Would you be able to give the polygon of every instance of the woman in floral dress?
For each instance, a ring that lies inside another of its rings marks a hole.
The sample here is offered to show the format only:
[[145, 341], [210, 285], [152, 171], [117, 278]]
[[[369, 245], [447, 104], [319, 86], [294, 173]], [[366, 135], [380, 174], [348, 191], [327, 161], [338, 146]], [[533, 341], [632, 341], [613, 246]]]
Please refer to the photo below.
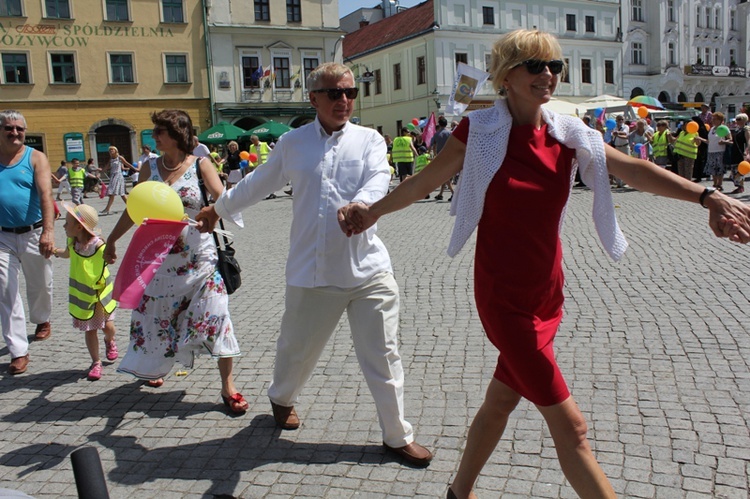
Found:
[[107, 191], [109, 198], [106, 208], [100, 212], [100, 215], [109, 215], [112, 206], [114, 202], [115, 196], [121, 196], [122, 200], [127, 204], [127, 197], [125, 187], [125, 182], [122, 170], [126, 167], [132, 170], [132, 165], [120, 155], [118, 149], [114, 146], [109, 146], [110, 159], [106, 167], [110, 179]]
[[[232, 374], [233, 357], [241, 355], [228, 311], [228, 298], [222, 278], [216, 268], [217, 258], [215, 242], [210, 234], [202, 234], [194, 227], [186, 227], [154, 277], [147, 287], [139, 305], [131, 315], [130, 344], [118, 370], [149, 382], [150, 386], [161, 386], [165, 377], [177, 361], [190, 368], [197, 353], [206, 353], [217, 359], [222, 383], [221, 395], [225, 405], [234, 413], [244, 413], [249, 405], [235, 387]], [[178, 193], [188, 216], [194, 217], [203, 205], [196, 169], [199, 168], [207, 190], [215, 200], [224, 189], [215, 168], [207, 158], [198, 158], [192, 155], [193, 129], [191, 119], [183, 110], [163, 110], [150, 116], [154, 125], [153, 134], [157, 148], [164, 154], [141, 165], [141, 178], [166, 183]], [[134, 225], [127, 213], [123, 213], [108, 239], [105, 260], [111, 264], [116, 261], [116, 242]]]

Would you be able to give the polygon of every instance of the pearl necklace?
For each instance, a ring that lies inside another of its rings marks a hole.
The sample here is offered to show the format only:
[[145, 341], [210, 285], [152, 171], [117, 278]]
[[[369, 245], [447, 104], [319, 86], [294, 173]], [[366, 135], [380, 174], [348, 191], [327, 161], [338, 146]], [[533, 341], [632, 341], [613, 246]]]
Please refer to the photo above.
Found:
[[164, 155], [162, 158], [162, 166], [166, 171], [170, 172], [174, 172], [181, 168], [182, 165], [187, 157], [187, 154], [175, 167], [171, 167], [167, 166], [166, 158]]

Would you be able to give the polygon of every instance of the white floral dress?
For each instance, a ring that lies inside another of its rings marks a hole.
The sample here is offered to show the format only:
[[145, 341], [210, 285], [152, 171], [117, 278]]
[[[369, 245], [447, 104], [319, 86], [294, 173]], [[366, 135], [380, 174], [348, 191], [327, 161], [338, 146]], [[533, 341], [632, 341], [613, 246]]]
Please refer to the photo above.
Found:
[[[211, 234], [202, 234], [193, 227], [186, 227], [145, 291], [139, 306], [131, 312], [130, 345], [117, 371], [142, 379], [153, 380], [167, 376], [176, 361], [191, 369], [193, 364], [195, 353], [204, 353], [216, 358], [240, 356], [240, 352], [228, 310], [228, 298], [222, 278], [216, 268], [217, 257], [215, 243]], [[188, 217], [194, 218], [203, 204], [194, 164], [171, 187], [179, 194]], [[150, 180], [163, 182], [154, 163]]]
[[118, 157], [110, 159], [110, 163], [109, 182], [107, 195], [114, 196], [121, 196], [126, 194], [126, 189], [125, 182], [122, 170], [123, 164], [119, 156]]

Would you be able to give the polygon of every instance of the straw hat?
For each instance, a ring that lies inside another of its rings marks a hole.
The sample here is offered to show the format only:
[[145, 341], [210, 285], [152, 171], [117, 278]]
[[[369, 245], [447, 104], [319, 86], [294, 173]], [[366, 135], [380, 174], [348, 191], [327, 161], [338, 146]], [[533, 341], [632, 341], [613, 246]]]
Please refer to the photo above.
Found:
[[98, 222], [98, 215], [96, 209], [88, 205], [83, 204], [79, 205], [76, 205], [68, 201], [62, 201], [62, 207], [76, 219], [84, 228], [87, 232], [93, 236], [99, 235], [101, 231], [97, 228]]

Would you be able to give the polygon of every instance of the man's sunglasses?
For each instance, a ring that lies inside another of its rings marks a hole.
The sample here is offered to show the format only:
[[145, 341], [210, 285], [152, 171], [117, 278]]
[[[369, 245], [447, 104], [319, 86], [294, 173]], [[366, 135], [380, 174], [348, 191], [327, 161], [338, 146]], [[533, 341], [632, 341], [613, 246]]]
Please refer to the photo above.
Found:
[[341, 98], [342, 95], [346, 95], [347, 99], [350, 100], [354, 99], [358, 96], [359, 88], [332, 88], [330, 89], [325, 89], [313, 90], [312, 93], [326, 93], [328, 97], [331, 101], [335, 101]]
[[4, 125], [3, 128], [6, 132], [13, 132], [14, 130], [18, 133], [22, 133], [25, 132], [26, 128], [19, 126]]
[[547, 61], [535, 59], [531, 59], [522, 62], [515, 66], [516, 67], [523, 65], [531, 75], [541, 74], [547, 66], [553, 75], [560, 74], [564, 67], [564, 62], [561, 60], [553, 60]]

